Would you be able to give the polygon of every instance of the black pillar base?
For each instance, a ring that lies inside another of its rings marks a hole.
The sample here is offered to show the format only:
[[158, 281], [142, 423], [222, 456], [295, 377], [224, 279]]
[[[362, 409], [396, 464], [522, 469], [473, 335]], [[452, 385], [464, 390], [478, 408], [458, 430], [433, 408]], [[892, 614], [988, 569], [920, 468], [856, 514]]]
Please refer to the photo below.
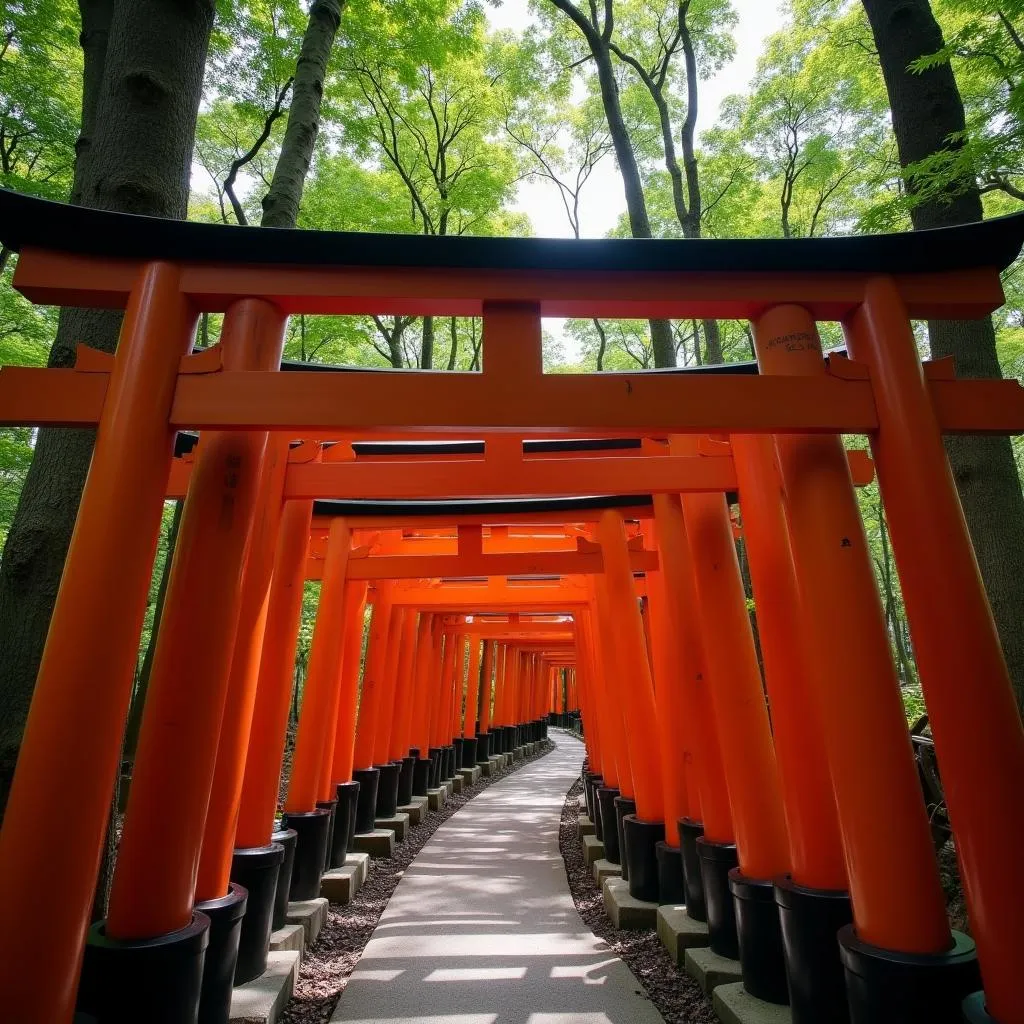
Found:
[[354, 835], [354, 825], [360, 787], [359, 782], [352, 781], [336, 784], [337, 804], [335, 812], [335, 823], [329, 855], [328, 866], [332, 868], [341, 867], [346, 863], [350, 840]]
[[477, 733], [477, 740], [476, 763], [479, 765], [487, 764], [489, 759], [491, 737], [489, 733]]
[[740, 953], [741, 973], [746, 991], [754, 997], [773, 1004], [788, 1005], [789, 998], [778, 907], [775, 902], [773, 882], [746, 878], [736, 867], [729, 872], [729, 887], [733, 896]]
[[620, 852], [618, 840], [618, 833], [615, 823], [615, 801], [620, 792], [618, 788], [604, 786], [600, 786], [596, 790], [604, 835], [603, 842], [605, 850], [605, 859], [614, 864], [620, 864]]
[[774, 897], [778, 907], [793, 1024], [848, 1024], [849, 1018], [844, 973], [836, 940], [837, 931], [852, 921], [852, 911], [848, 892], [820, 890], [799, 886], [787, 877], [775, 880]]
[[697, 847], [697, 840], [703, 836], [703, 824], [685, 817], [676, 820], [682, 855], [685, 901], [687, 916], [696, 921], [707, 922], [707, 916], [702, 875], [701, 862]]
[[230, 879], [247, 889], [248, 899], [240, 930], [238, 951], [233, 984], [244, 984], [265, 972], [272, 928], [274, 907], [278, 879], [285, 854], [284, 847], [276, 842], [264, 847], [235, 849], [233, 853]]
[[353, 780], [358, 782], [360, 786], [357, 803], [355, 832], [364, 833], [374, 830], [375, 826], [377, 795], [379, 780], [379, 771], [375, 768], [353, 770]]
[[317, 898], [320, 894], [320, 884], [326, 857], [330, 815], [328, 811], [319, 808], [313, 811], [302, 813], [286, 813], [283, 818], [285, 825], [298, 833], [289, 897], [289, 901], [299, 901]]
[[446, 773], [444, 777], [446, 782], [452, 780], [456, 774], [457, 764], [457, 754], [455, 746], [452, 743], [445, 747], [446, 756], [445, 767]]
[[279, 872], [274, 901], [272, 927], [273, 931], [286, 925], [287, 909], [293, 872], [297, 842], [297, 833], [294, 829], [283, 827], [273, 833], [271, 837], [273, 843], [281, 845], [284, 850], [284, 858]]
[[210, 919], [197, 910], [187, 928], [151, 939], [118, 941], [105, 935], [105, 922], [98, 922], [89, 929], [77, 997], [77, 1009], [102, 1024], [195, 1024], [198, 1017], [205, 953], [209, 939]]
[[733, 868], [738, 867], [738, 858], [735, 844], [723, 844], [710, 842], [702, 837], [695, 841], [700, 859], [709, 934], [709, 945], [713, 952], [734, 960], [739, 960], [739, 949], [734, 902], [729, 886], [728, 875]]
[[429, 757], [431, 762], [431, 766], [429, 782], [429, 788], [434, 789], [439, 788], [441, 783], [442, 761], [442, 748], [432, 746], [429, 750]]
[[242, 920], [247, 911], [247, 889], [235, 883], [231, 883], [228, 894], [218, 899], [197, 903], [195, 909], [210, 917], [209, 939], [204, 961], [198, 1020], [198, 1024], [229, 1024], [231, 1013], [231, 999], [238, 956]]
[[588, 764], [584, 761], [584, 765], [581, 775], [581, 781], [586, 813], [592, 822], [596, 822], [596, 817], [593, 805], [593, 788], [592, 783], [597, 774], [591, 771]]
[[623, 817], [624, 862], [628, 864], [628, 883], [629, 893], [633, 898], [649, 902], [659, 902], [659, 867], [656, 849], [658, 844], [664, 842], [665, 829], [664, 822], [650, 822], [641, 820], [631, 813]]
[[432, 761], [428, 758], [420, 758], [415, 761], [414, 767], [413, 792], [413, 796], [426, 796], [428, 788], [430, 788], [430, 777], [432, 765]]
[[678, 846], [674, 847], [663, 841], [656, 843], [656, 852], [658, 876], [658, 902], [662, 905], [681, 906], [685, 904], [685, 894], [682, 863], [682, 851]]
[[453, 754], [453, 773], [457, 772], [463, 765], [463, 745], [464, 741], [461, 737], [457, 737], [452, 740]]
[[475, 736], [463, 738], [462, 747], [461, 767], [465, 769], [470, 769], [475, 766], [477, 757], [477, 740]]
[[926, 1021], [930, 1024], [961, 1024], [963, 1001], [982, 985], [973, 939], [960, 932], [953, 931], [954, 946], [949, 951], [931, 955], [911, 954], [887, 950], [861, 942], [856, 936], [853, 925], [847, 925], [837, 933], [844, 968], [851, 1024], [895, 1024], [910, 1021]]
[[373, 766], [379, 771], [374, 818], [391, 818], [397, 814], [399, 777], [401, 768], [400, 764], [390, 762]]
[[330, 860], [334, 843], [334, 835], [337, 825], [337, 813], [338, 801], [336, 797], [326, 801], [318, 801], [316, 805], [319, 809], [327, 810], [330, 815], [330, 819], [328, 827], [327, 845], [325, 851], [325, 858], [323, 870], [327, 870], [330, 865]]
[[623, 821], [627, 815], [636, 814], [636, 802], [631, 798], [620, 795], [615, 798], [613, 802], [619, 855], [619, 862], [621, 870], [621, 876], [624, 881], [629, 881], [629, 863], [626, 856]]
[[412, 801], [414, 782], [414, 768], [416, 761], [416, 757], [408, 756], [401, 759], [401, 766], [399, 776], [398, 793], [397, 797], [398, 807], [407, 805]]
[[604, 785], [604, 779], [599, 773], [587, 772], [584, 777], [584, 788], [587, 795], [588, 815], [595, 826], [595, 836], [603, 843], [603, 822], [601, 818], [599, 802], [597, 796], [597, 789]]

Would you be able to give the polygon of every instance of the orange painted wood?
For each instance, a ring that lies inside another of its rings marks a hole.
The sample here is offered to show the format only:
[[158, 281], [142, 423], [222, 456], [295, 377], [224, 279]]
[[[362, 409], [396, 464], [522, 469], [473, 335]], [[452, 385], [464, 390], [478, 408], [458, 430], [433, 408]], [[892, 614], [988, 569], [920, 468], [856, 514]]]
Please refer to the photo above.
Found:
[[[485, 302], [538, 303], [542, 317], [680, 318], [753, 319], [778, 302], [802, 302], [818, 320], [844, 319], [860, 302], [870, 274], [589, 272], [460, 270], [449, 268], [275, 267], [267, 266], [240, 268], [211, 264], [183, 264], [183, 289], [200, 311], [224, 311], [233, 299], [263, 295], [288, 313], [444, 315], [480, 316]], [[25, 247], [19, 259], [14, 285], [31, 301], [46, 304], [117, 308], [125, 305], [140, 264], [128, 261], [46, 252]], [[968, 271], [901, 275], [895, 280], [913, 318], [976, 318], [992, 312], [1004, 302], [999, 272], [994, 268]]]
[[[284, 810], [290, 813], [312, 813], [320, 797], [321, 779], [326, 748], [335, 730], [338, 691], [344, 645], [346, 576], [351, 544], [350, 529], [346, 520], [340, 517], [333, 522], [328, 544], [328, 554], [310, 651], [309, 668], [304, 686], [290, 780]], [[336, 716], [330, 715], [333, 704]]]
[[[146, 699], [132, 781], [109, 901], [107, 934], [122, 939], [152, 937], [185, 927], [191, 919], [201, 842], [210, 795], [242, 596], [242, 581], [256, 508], [257, 486], [268, 442], [267, 432], [215, 433], [204, 438], [185, 502]], [[223, 333], [224, 361], [230, 372], [243, 368], [267, 370], [279, 364], [284, 341], [285, 319], [280, 310], [262, 300], [242, 300], [226, 315]]]
[[[367, 591], [366, 583], [350, 582], [351, 594], [346, 596], [344, 643], [339, 688], [338, 711], [330, 777], [332, 783], [351, 782], [353, 770], [362, 650]], [[334, 794], [329, 794], [325, 799], [331, 799]]]
[[786, 519], [781, 499], [782, 482], [777, 469], [771, 437], [735, 434], [731, 439], [737, 470], [743, 483], [741, 510], [745, 546], [756, 608], [758, 632], [768, 693], [790, 855], [790, 874], [799, 885], [817, 889], [845, 890], [848, 884], [837, 815], [816, 694], [809, 681], [810, 663]]
[[[817, 692], [847, 866], [855, 925], [860, 939], [888, 949], [926, 953], [949, 948], [949, 928], [929, 830], [869, 550], [841, 442], [837, 437], [776, 437], [777, 456], [785, 489], [784, 497], [812, 672], [808, 675]], [[818, 328], [802, 307], [788, 306], [772, 310], [754, 325], [755, 348], [765, 373], [813, 375], [824, 373]]]
[[287, 502], [283, 510], [269, 599], [267, 622], [260, 662], [249, 749], [245, 765], [236, 837], [236, 846], [253, 848], [270, 844], [277, 806], [285, 740], [293, 687], [295, 659], [304, 588], [304, 570], [313, 502]]
[[[72, 1019], [82, 950], [88, 926], [128, 710], [173, 445], [167, 421], [179, 360], [190, 348], [197, 318], [179, 293], [178, 270], [167, 264], [133, 267], [126, 288], [132, 289], [93, 455], [37, 679], [0, 836], [0, 919], [7, 937], [0, 966], [5, 1016], [25, 1024], [54, 1024]], [[60, 814], [40, 814], [40, 808], [63, 808]], [[7, 407], [8, 391], [0, 402], [0, 412]]]
[[196, 901], [216, 899], [228, 894], [231, 867], [243, 780], [249, 745], [269, 603], [270, 586], [283, 508], [282, 491], [288, 455], [287, 443], [275, 437], [268, 445], [258, 485], [256, 516], [251, 535], [242, 586], [242, 598], [212, 788], [205, 826], [196, 887]]
[[1005, 888], [1024, 845], [1024, 818], [1015, 781], [1024, 774], [1024, 731], [932, 404], [937, 383], [926, 386], [906, 310], [890, 280], [871, 282], [862, 312], [847, 326], [850, 348], [873, 369], [882, 428], [872, 442], [888, 521], [950, 817], [957, 839], [957, 853], [984, 982], [987, 1012], [1000, 1021], [1024, 1020], [1018, 950], [1024, 948], [1024, 916]]

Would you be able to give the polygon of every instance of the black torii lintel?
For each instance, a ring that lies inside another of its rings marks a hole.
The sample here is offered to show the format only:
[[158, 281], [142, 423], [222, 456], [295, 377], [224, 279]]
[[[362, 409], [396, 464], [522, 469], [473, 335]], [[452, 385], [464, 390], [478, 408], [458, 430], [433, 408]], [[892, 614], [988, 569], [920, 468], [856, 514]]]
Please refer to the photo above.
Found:
[[195, 223], [89, 209], [0, 190], [0, 243], [15, 252], [27, 247], [101, 257], [243, 265], [290, 265], [588, 272], [836, 272], [897, 274], [951, 271], [987, 267], [1003, 270], [1014, 261], [1024, 245], [1024, 213], [961, 226], [906, 233], [794, 239], [583, 239], [456, 237], [320, 231]]

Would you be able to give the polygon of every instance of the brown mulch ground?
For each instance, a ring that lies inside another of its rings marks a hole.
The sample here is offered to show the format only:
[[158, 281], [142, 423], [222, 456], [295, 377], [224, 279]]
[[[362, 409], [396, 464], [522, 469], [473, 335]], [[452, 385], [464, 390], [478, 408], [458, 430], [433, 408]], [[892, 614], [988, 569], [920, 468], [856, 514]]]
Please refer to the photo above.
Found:
[[668, 1024], [716, 1024], [717, 1020], [710, 1002], [693, 979], [677, 968], [654, 931], [628, 931], [614, 928], [605, 911], [603, 898], [584, 862], [582, 846], [577, 834], [578, 818], [581, 811], [582, 784], [579, 780], [569, 789], [562, 813], [560, 831], [560, 847], [570, 888], [579, 914], [595, 934], [606, 941], [615, 953], [628, 965], [650, 999]]
[[394, 858], [373, 860], [367, 880], [348, 906], [330, 905], [328, 920], [317, 941], [307, 952], [301, 965], [294, 995], [281, 1018], [282, 1024], [327, 1024], [348, 980], [405, 870], [440, 825], [467, 803], [473, 796], [550, 751], [553, 746], [548, 742], [539, 753], [515, 762], [512, 767], [481, 780], [473, 787], [451, 796], [441, 811], [428, 813], [419, 824], [410, 828], [404, 841], [396, 845]]

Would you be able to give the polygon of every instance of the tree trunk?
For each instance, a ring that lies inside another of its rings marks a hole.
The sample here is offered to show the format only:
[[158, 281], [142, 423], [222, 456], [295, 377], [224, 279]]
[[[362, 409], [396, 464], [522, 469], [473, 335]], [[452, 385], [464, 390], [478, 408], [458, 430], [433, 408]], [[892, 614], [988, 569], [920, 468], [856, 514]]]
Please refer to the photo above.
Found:
[[447, 367], [448, 371], [455, 371], [458, 352], [458, 342], [457, 321], [455, 317], [450, 317], [450, 333], [451, 343]]
[[423, 316], [423, 322], [421, 340], [421, 348], [420, 369], [433, 369], [433, 363], [434, 331], [434, 320], [433, 316]]
[[[89, 111], [95, 110], [87, 156], [76, 169], [72, 193], [83, 205], [108, 210], [182, 219], [186, 213], [194, 135], [208, 41], [214, 18], [214, 0], [115, 0], [106, 47], [101, 46], [102, 33], [83, 33], [87, 66], [83, 81], [83, 129], [89, 128]], [[41, 431], [0, 565], [0, 806], [5, 806], [14, 765], [91, 454], [94, 431], [47, 428]], [[50, 366], [71, 366], [76, 343], [81, 341], [108, 353], [115, 350], [121, 319], [120, 311], [63, 309], [49, 361]], [[105, 48], [105, 63], [102, 76], [93, 65]]]
[[[946, 438], [946, 446], [1019, 705], [1024, 709], [1024, 630], [1019, 613], [1024, 606], [1024, 501], [1009, 437], [958, 436]], [[944, 46], [943, 35], [927, 0], [862, 0], [875, 40], [889, 97], [901, 163], [904, 167], [961, 144], [948, 141], [965, 130], [964, 108], [952, 67], [946, 62], [922, 73], [911, 73], [907, 67], [918, 58], [935, 53]], [[976, 321], [935, 321], [928, 323], [932, 358], [952, 356], [961, 377], [1001, 377], [992, 318]], [[916, 205], [911, 212], [914, 228], [919, 230], [978, 221], [983, 217], [981, 197], [973, 177], [951, 186], [948, 197]]]
[[300, 202], [318, 134], [327, 67], [340, 22], [343, 0], [313, 0], [296, 68], [292, 97], [284, 139], [270, 188], [263, 200], [262, 226], [293, 228], [297, 224]]
[[[567, 0], [552, 0], [553, 4], [570, 18], [585, 37], [597, 70], [603, 106], [616, 158], [623, 181], [627, 210], [632, 236], [636, 238], [652, 238], [652, 233], [640, 174], [621, 108], [618, 86], [615, 78], [608, 40], [583, 18], [582, 13]], [[670, 324], [665, 320], [650, 320], [649, 324], [656, 367], [670, 367], [676, 365], [675, 351]]]
[[83, 52], [83, 84], [80, 132], [75, 145], [75, 158], [74, 179], [71, 203], [80, 204], [79, 186], [85, 178], [88, 160], [95, 132], [97, 103], [103, 76], [114, 5], [114, 0], [79, 0], [79, 9], [81, 20], [80, 46]]
[[[652, 238], [652, 232], [640, 174], [621, 109], [619, 93], [607, 47], [605, 46], [593, 53], [598, 72], [603, 104], [618, 165], [623, 181], [631, 233], [634, 238]], [[669, 322], [665, 320], [649, 320], [655, 367], [672, 367], [676, 365], [675, 349]]]

